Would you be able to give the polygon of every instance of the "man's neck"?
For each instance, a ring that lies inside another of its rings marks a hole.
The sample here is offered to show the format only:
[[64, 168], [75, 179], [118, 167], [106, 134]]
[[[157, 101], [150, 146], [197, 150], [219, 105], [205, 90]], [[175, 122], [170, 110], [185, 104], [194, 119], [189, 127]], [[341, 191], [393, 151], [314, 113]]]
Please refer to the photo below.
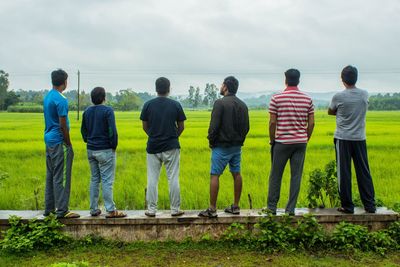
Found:
[[52, 88], [60, 93], [62, 93], [64, 90], [60, 87], [54, 87]]
[[233, 96], [236, 94], [230, 93], [228, 90], [224, 95], [224, 97], [229, 96]]

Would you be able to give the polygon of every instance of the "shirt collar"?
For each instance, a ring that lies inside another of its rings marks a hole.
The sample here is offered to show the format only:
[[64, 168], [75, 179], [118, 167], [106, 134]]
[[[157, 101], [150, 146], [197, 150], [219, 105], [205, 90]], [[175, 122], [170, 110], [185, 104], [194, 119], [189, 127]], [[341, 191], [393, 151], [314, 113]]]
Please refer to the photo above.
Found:
[[299, 88], [296, 86], [287, 86], [285, 90], [283, 91], [299, 91]]

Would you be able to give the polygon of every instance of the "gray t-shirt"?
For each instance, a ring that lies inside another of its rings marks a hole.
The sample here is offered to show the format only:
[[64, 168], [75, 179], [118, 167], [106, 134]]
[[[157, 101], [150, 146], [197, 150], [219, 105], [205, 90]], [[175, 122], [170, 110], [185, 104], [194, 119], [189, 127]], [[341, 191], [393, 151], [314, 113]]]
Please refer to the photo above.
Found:
[[366, 133], [365, 129], [366, 121], [366, 113], [368, 106], [368, 95], [367, 91], [357, 88], [350, 88], [352, 89], [347, 89], [334, 95], [330, 105], [330, 109], [336, 111], [336, 128], [334, 136], [337, 139], [355, 141], [361, 141], [366, 139]]

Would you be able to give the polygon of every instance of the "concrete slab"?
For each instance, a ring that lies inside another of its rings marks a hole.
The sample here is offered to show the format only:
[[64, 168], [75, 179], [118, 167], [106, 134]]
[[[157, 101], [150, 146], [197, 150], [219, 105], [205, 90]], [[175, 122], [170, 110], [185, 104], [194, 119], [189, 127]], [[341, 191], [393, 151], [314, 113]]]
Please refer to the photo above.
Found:
[[[261, 217], [266, 216], [259, 209], [252, 210], [242, 210], [240, 215], [233, 215], [218, 211], [218, 218], [211, 219], [197, 217], [198, 211], [193, 210], [185, 211], [184, 215], [180, 217], [172, 217], [169, 211], [158, 211], [155, 218], [146, 217], [143, 210], [132, 210], [124, 211], [129, 215], [125, 218], [111, 219], [105, 218], [105, 214], [95, 217], [90, 216], [89, 211], [74, 211], [82, 216], [77, 219], [63, 219], [61, 220], [65, 225], [64, 231], [77, 238], [92, 234], [98, 235], [107, 238], [128, 241], [145, 240], [149, 241], [156, 240], [182, 240], [188, 237], [195, 239], [199, 239], [205, 234], [210, 234], [217, 239], [232, 223], [241, 223], [246, 225], [248, 229], [253, 229], [254, 225]], [[313, 214], [322, 225], [328, 230], [333, 229], [336, 224], [342, 221], [354, 223], [367, 226], [371, 230], [375, 230], [387, 227], [392, 222], [399, 220], [399, 214], [386, 208], [382, 207], [377, 209], [377, 213], [373, 214], [366, 213], [362, 208], [356, 208], [354, 214], [344, 214], [339, 212], [335, 209], [316, 209], [298, 208], [293, 219], [294, 224], [306, 214]], [[9, 226], [8, 221], [9, 216], [14, 215], [18, 216], [25, 220], [36, 218], [40, 220], [44, 219], [43, 215], [43, 211], [0, 210], [0, 229], [4, 230]], [[277, 211], [276, 220], [281, 220], [284, 214], [284, 209]]]

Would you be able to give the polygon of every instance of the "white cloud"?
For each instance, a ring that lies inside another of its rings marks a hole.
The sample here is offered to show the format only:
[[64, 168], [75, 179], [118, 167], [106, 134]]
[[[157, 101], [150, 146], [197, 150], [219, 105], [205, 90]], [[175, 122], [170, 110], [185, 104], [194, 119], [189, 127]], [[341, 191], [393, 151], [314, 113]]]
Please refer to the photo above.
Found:
[[[360, 69], [360, 85], [371, 90], [399, 91], [399, 70], [400, 20], [398, 15], [400, 10], [400, 2], [395, 0], [379, 1], [344, 0], [334, 1], [289, 0], [277, 1], [227, 1], [93, 1], [16, 1], [0, 2], [0, 29], [3, 37], [0, 43], [0, 69], [10, 72], [11, 88], [41, 89], [49, 86], [49, 72], [55, 68], [62, 67], [70, 73], [70, 85], [72, 89], [76, 83], [76, 72], [79, 68], [82, 73], [82, 87], [88, 90], [97, 85], [101, 85], [112, 91], [127, 88], [152, 91], [155, 78], [161, 75], [169, 77], [176, 93], [185, 93], [189, 85], [204, 86], [206, 82], [220, 83], [227, 74], [236, 74], [240, 80], [240, 90], [250, 91], [277, 90], [283, 86], [283, 71], [291, 67], [298, 67], [302, 73], [302, 86], [309, 91], [320, 91], [336, 90], [340, 83], [338, 79], [341, 68], [348, 64], [355, 64]], [[388, 74], [366, 73], [388, 69]]]

